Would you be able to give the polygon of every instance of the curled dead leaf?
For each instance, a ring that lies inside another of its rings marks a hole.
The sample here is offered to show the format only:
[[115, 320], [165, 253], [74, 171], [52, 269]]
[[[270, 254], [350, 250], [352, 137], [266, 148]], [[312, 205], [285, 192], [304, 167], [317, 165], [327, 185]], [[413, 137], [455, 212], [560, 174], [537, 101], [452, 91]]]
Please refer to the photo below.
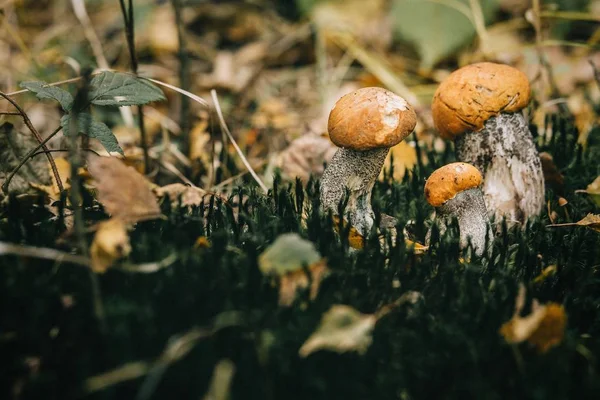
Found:
[[126, 165], [116, 157], [101, 157], [93, 156], [88, 159], [88, 169], [95, 181], [95, 185], [98, 193], [98, 200], [110, 215], [129, 222], [135, 222], [145, 219], [157, 218], [160, 214], [160, 209], [156, 198], [151, 189], [151, 183], [142, 175], [133, 168]]
[[207, 192], [199, 187], [195, 187], [178, 183], [170, 184], [162, 187], [158, 187], [153, 190], [156, 195], [160, 198], [167, 197], [169, 198], [173, 207], [177, 207], [180, 205], [183, 207], [193, 207], [202, 205], [205, 199], [209, 199]]
[[288, 273], [280, 277], [279, 288], [279, 305], [284, 306], [291, 306], [295, 300], [298, 290], [305, 289], [310, 287], [309, 296], [310, 300], [314, 300], [317, 296], [322, 280], [328, 275], [330, 271], [326, 264], [325, 260], [322, 260], [309, 266], [306, 271], [302, 269]]
[[92, 270], [97, 273], [104, 273], [117, 260], [128, 255], [131, 250], [127, 228], [125, 222], [118, 218], [112, 218], [98, 224], [98, 229], [94, 237], [90, 250]]
[[575, 192], [580, 193], [587, 193], [595, 203], [599, 206], [600, 206], [600, 176], [598, 176], [593, 182], [589, 184], [585, 190], [578, 190]]
[[316, 351], [325, 349], [341, 353], [351, 351], [355, 351], [360, 354], [364, 354], [372, 342], [372, 332], [376, 323], [377, 319], [374, 314], [364, 314], [347, 305], [333, 305], [323, 316], [320, 324], [315, 331], [305, 342], [299, 350], [300, 357], [305, 357]]
[[561, 343], [563, 339], [566, 326], [567, 317], [563, 306], [552, 302], [541, 305], [534, 299], [531, 313], [521, 318], [520, 314], [523, 308], [525, 301], [525, 289], [522, 285], [516, 300], [515, 312], [512, 318], [500, 327], [500, 333], [508, 343], [515, 344], [526, 341], [536, 348], [539, 352], [544, 353], [553, 347]]

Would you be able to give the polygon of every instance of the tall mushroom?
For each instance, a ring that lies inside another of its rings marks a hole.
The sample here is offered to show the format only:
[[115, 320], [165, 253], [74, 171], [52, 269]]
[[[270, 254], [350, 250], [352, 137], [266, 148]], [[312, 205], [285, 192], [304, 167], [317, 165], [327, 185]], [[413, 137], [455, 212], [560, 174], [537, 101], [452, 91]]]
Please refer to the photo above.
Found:
[[[424, 191], [426, 199], [430, 205], [434, 206], [436, 210], [436, 221], [439, 225], [440, 231], [443, 235], [453, 217], [457, 218], [459, 227], [461, 248], [466, 248], [470, 239], [475, 253], [480, 256], [487, 250], [486, 243], [491, 244], [492, 236], [483, 195], [480, 187], [482, 183], [482, 176], [478, 169], [468, 163], [459, 162], [446, 165], [433, 172], [426, 182]], [[431, 229], [427, 235], [426, 242], [428, 243], [431, 235]]]
[[544, 203], [544, 181], [541, 162], [526, 120], [521, 111], [528, 104], [530, 97], [530, 87], [526, 76], [518, 70], [506, 65], [485, 62], [470, 65], [453, 72], [438, 88], [434, 96], [432, 107], [434, 123], [442, 138], [454, 140], [458, 160], [472, 164], [480, 170], [484, 177], [483, 193], [489, 214], [499, 219], [505, 216], [509, 223], [524, 222], [527, 218], [540, 214]]
[[368, 234], [374, 222], [374, 215], [371, 205], [371, 191], [384, 163], [390, 147], [396, 145], [412, 132], [416, 124], [416, 114], [405, 100], [391, 92], [381, 88], [370, 87], [357, 90], [340, 98], [330, 113], [328, 123], [329, 138], [339, 147], [323, 174], [320, 185], [320, 197], [322, 209], [337, 212], [339, 203], [345, 195], [347, 188], [350, 192], [349, 199], [345, 212], [346, 221], [364, 236]]

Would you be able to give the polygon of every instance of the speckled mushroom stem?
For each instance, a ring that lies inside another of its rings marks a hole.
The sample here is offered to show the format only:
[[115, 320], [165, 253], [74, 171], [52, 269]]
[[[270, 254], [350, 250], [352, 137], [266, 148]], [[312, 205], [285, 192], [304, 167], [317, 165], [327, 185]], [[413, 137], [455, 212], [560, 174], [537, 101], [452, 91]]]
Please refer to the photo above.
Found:
[[[476, 188], [466, 190], [457, 194], [454, 198], [449, 200], [442, 205], [436, 208], [436, 220], [440, 229], [440, 234], [444, 234], [453, 217], [457, 218], [460, 234], [460, 247], [464, 249], [468, 244], [470, 239], [476, 255], [481, 256], [487, 251], [489, 253], [492, 235], [483, 196], [480, 189]], [[426, 242], [428, 244], [430, 240], [431, 230], [427, 233]]]
[[345, 220], [362, 235], [366, 236], [372, 228], [374, 221], [374, 215], [371, 205], [371, 192], [375, 182], [380, 173], [389, 150], [388, 148], [381, 148], [372, 150], [362, 151], [340, 148], [335, 154], [323, 174], [320, 183], [320, 195], [321, 207], [324, 211], [331, 210], [336, 214], [340, 202], [346, 194], [346, 188], [350, 189], [349, 200], [345, 212]]
[[477, 132], [467, 132], [455, 140], [457, 158], [461, 161], [469, 163], [477, 167], [482, 173], [484, 177], [483, 191], [486, 205], [490, 217], [495, 216], [496, 221], [500, 221], [504, 215], [509, 223], [519, 222], [523, 223], [527, 218], [539, 214], [543, 207], [544, 201], [544, 180], [540, 158], [525, 118], [521, 112], [515, 113], [502, 113], [487, 120], [483, 129]]

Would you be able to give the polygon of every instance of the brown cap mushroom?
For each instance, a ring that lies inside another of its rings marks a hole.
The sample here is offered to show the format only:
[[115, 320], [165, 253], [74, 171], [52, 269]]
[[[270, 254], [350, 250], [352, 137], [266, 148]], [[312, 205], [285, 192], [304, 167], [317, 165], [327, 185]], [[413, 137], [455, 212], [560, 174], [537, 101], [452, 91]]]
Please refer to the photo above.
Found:
[[344, 96], [339, 99], [330, 113], [328, 123], [328, 129], [330, 138], [334, 144], [339, 147], [361, 151], [379, 148], [389, 148], [399, 143], [414, 130], [416, 123], [416, 114], [404, 99], [385, 89], [376, 87], [369, 87], [357, 90]]
[[[463, 249], [467, 247], [470, 240], [476, 255], [482, 255], [491, 242], [491, 233], [488, 222], [487, 212], [482, 192], [480, 188], [483, 180], [480, 172], [473, 166], [466, 163], [458, 162], [446, 165], [433, 172], [426, 182], [424, 191], [427, 201], [436, 208], [436, 220], [439, 224], [441, 233], [446, 230], [453, 217], [457, 218], [460, 232], [460, 244]], [[429, 242], [431, 234], [431, 229], [427, 235], [426, 241]]]
[[506, 65], [486, 62], [466, 66], [454, 72], [439, 86], [434, 95], [432, 110], [435, 127], [444, 139], [453, 139], [457, 136], [467, 131], [477, 131], [483, 128], [484, 124], [490, 117], [495, 116], [502, 112], [516, 112], [526, 107], [530, 99], [530, 88], [528, 80], [524, 73], [510, 66]]
[[436, 170], [427, 180], [425, 187], [425, 196], [428, 203], [435, 207], [439, 207], [447, 201], [455, 197], [460, 192], [465, 190], [479, 187], [483, 181], [481, 174], [478, 169], [468, 163], [457, 162], [442, 167]]
[[339, 147], [323, 174], [320, 184], [321, 209], [337, 212], [339, 203], [344, 198], [347, 188], [350, 194], [344, 217], [361, 235], [366, 236], [373, 225], [374, 217], [370, 202], [371, 190], [380, 172], [390, 147], [394, 146], [411, 133], [416, 124], [416, 114], [404, 99], [385, 89], [372, 87], [357, 90], [340, 98], [330, 113], [328, 127], [331, 140]]
[[539, 214], [543, 208], [545, 189], [540, 159], [527, 122], [521, 110], [528, 104], [530, 97], [530, 88], [526, 76], [518, 70], [506, 65], [485, 62], [466, 66], [450, 74], [446, 80], [441, 83], [434, 96], [432, 111], [434, 123], [443, 138], [454, 140], [457, 159], [475, 166], [482, 174], [484, 178], [483, 192], [488, 212], [498, 219], [506, 218], [509, 223], [517, 222], [522, 223], [528, 218]]

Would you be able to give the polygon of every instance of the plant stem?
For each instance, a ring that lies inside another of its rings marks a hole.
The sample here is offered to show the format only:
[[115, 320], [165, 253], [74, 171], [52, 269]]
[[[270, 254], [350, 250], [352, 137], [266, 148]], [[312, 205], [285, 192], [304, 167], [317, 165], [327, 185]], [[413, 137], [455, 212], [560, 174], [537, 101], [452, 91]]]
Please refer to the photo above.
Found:
[[[138, 62], [135, 50], [134, 8], [133, 7], [132, 0], [128, 0], [128, 6], [125, 5], [125, 0], [119, 0], [124, 20], [128, 48], [129, 50], [131, 66], [132, 71], [137, 77], [138, 73]], [[144, 172], [148, 173], [150, 169], [149, 167], [150, 161], [145, 129], [144, 120], [143, 105], [138, 105], [138, 122], [141, 138], [141, 145], [144, 157]]]
[[[89, 132], [89, 126], [79, 126], [78, 113], [89, 106], [88, 96], [89, 88], [89, 74], [84, 74], [83, 83], [76, 95], [71, 113], [69, 132], [69, 145], [70, 149], [69, 154], [71, 170], [71, 187], [69, 192], [71, 204], [73, 211], [74, 225], [73, 223], [76, 239], [76, 246], [81, 254], [88, 257], [88, 246], [85, 237], [85, 231], [81, 191], [80, 178], [78, 172], [83, 163], [80, 149], [79, 132]], [[94, 312], [102, 331], [106, 332], [106, 326], [104, 310], [102, 302], [99, 282], [95, 273], [90, 267], [89, 274], [94, 306]]]
[[[45, 152], [52, 169], [58, 188], [61, 193], [64, 189], [55, 162], [46, 145], [47, 140], [45, 141], [42, 139], [39, 133], [35, 128], [27, 115], [24, 111], [14, 100], [4, 93], [0, 91], [0, 96], [1, 96], [12, 104], [16, 108], [23, 120], [25, 124], [35, 137], [38, 142]], [[8, 191], [8, 184], [5, 183], [2, 187], [5, 193]]]
[[[180, 87], [185, 88], [189, 88], [189, 61], [186, 48], [185, 33], [184, 23], [182, 19], [182, 4], [181, 0], [172, 0], [172, 4], [174, 9], [176, 23], [177, 27], [179, 48], [178, 51], [179, 65]], [[185, 96], [181, 96], [180, 113], [180, 119], [179, 123], [181, 128], [182, 136], [184, 139], [184, 148], [187, 148], [188, 144], [185, 140], [188, 136], [189, 126], [189, 120], [188, 116], [189, 112], [189, 99]]]

